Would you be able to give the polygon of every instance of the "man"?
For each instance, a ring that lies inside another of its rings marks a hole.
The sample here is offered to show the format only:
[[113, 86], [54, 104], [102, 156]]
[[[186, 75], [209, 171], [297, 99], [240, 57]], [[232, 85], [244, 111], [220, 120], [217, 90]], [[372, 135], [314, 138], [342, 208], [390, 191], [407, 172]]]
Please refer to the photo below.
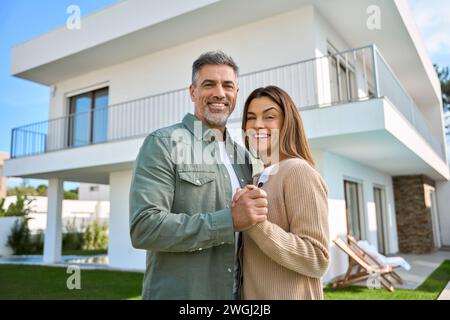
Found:
[[146, 138], [141, 148], [135, 164], [130, 193], [130, 231], [133, 247], [147, 250], [147, 264], [142, 295], [144, 299], [237, 299], [240, 281], [237, 254], [238, 245], [236, 234], [266, 220], [267, 202], [265, 192], [257, 188], [244, 193], [231, 209], [231, 200], [237, 189], [251, 183], [252, 172], [248, 156], [245, 151], [231, 139], [225, 125], [235, 107], [238, 90], [238, 68], [233, 59], [221, 51], [204, 53], [193, 64], [190, 94], [195, 106], [194, 115], [188, 113], [181, 123], [155, 131]]

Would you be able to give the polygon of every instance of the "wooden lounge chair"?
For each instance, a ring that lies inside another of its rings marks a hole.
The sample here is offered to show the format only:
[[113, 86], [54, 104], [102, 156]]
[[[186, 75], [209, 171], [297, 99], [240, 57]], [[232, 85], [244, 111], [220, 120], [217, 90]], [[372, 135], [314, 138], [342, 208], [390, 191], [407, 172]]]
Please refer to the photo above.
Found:
[[343, 278], [336, 281], [332, 284], [333, 288], [346, 286], [350, 284], [359, 282], [368, 279], [369, 277], [373, 277], [386, 289], [391, 292], [393, 292], [394, 288], [388, 277], [392, 272], [392, 266], [383, 266], [381, 267], [374, 263], [369, 262], [361, 253], [356, 251], [352, 246], [340, 238], [338, 236], [333, 242], [344, 252], [349, 256], [349, 265], [346, 273]]
[[386, 266], [390, 266], [392, 268], [392, 272], [388, 275], [395, 279], [399, 284], [403, 284], [401, 277], [393, 270], [400, 267], [402, 265], [398, 264], [393, 264], [389, 263], [389, 258], [387, 259], [387, 263], [383, 263], [378, 259], [376, 254], [368, 252], [368, 250], [363, 248], [353, 236], [347, 234], [347, 238], [350, 244], [353, 248], [370, 262], [373, 264], [375, 264], [380, 268], [382, 268]]

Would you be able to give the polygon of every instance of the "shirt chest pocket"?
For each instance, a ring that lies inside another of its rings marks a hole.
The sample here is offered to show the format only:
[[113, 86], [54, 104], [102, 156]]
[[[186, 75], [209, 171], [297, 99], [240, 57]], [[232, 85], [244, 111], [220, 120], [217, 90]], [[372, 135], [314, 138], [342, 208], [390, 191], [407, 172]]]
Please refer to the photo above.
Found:
[[182, 201], [182, 211], [191, 214], [201, 212], [215, 211], [216, 189], [216, 178], [215, 173], [211, 171], [189, 170], [190, 171], [178, 170], [179, 184], [177, 190], [177, 192]]

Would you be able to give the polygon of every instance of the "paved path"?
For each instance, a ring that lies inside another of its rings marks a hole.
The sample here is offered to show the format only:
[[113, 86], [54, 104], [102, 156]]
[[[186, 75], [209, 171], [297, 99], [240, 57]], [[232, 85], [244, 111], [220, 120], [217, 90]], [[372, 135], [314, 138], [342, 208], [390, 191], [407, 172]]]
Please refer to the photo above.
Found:
[[446, 287], [441, 294], [438, 299], [439, 300], [450, 300], [450, 282], [449, 282]]
[[435, 269], [439, 267], [444, 260], [450, 260], [450, 251], [439, 251], [429, 254], [420, 255], [408, 254], [400, 254], [411, 266], [411, 271], [406, 271], [401, 268], [396, 269], [396, 272], [400, 275], [404, 282], [404, 285], [397, 285], [394, 287], [401, 289], [406, 289], [413, 290], [420, 286], [426, 279]]

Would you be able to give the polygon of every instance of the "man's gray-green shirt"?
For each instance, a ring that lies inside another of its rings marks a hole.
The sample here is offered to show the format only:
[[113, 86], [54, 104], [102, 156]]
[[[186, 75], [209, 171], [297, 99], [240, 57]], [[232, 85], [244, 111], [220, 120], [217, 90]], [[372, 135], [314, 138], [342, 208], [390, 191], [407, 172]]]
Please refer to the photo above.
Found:
[[[220, 163], [219, 149], [214, 133], [192, 114], [187, 114], [181, 123], [155, 131], [146, 137], [135, 163], [130, 193], [130, 231], [133, 247], [147, 250], [147, 262], [142, 295], [143, 299], [232, 299], [233, 281], [233, 274], [235, 262], [235, 239], [230, 207], [232, 192], [230, 178], [224, 164]], [[242, 187], [251, 182], [252, 172], [249, 158], [245, 150], [234, 142], [225, 131], [226, 150]]]

